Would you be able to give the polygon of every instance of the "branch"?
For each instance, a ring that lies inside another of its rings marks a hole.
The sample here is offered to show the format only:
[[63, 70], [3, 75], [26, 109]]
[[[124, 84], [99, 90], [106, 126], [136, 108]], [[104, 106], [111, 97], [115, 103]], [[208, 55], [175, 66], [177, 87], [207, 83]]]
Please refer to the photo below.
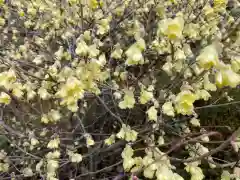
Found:
[[195, 110], [197, 110], [207, 108], [213, 108], [225, 106], [236, 104], [240, 104], [240, 101], [236, 101], [227, 103], [212, 105], [208, 105], [200, 107], [196, 107]]
[[194, 158], [187, 159], [182, 162], [184, 162], [188, 163], [197, 161], [205, 158], [217, 153], [218, 152], [222, 150], [228, 146], [232, 140], [240, 134], [240, 126], [230, 137], [219, 146], [211, 151], [209, 151], [209, 152], [202, 155], [198, 157]]
[[[187, 144], [191, 142], [193, 142], [206, 136], [210, 136], [215, 135], [220, 133], [216, 132], [210, 132], [205, 134], [204, 134], [194, 138], [185, 141], [182, 139], [177, 143], [169, 150], [154, 161], [143, 168], [142, 168], [138, 171], [135, 173], [137, 174], [141, 172], [145, 169], [152, 165], [153, 164], [158, 162], [161, 161], [164, 156], [166, 156], [175, 150], [183, 145]], [[201, 156], [197, 158], [191, 158], [193, 159], [197, 159], [196, 161], [200, 160], [201, 158], [202, 160], [202, 156]], [[188, 159], [181, 162], [191, 162], [193, 161], [188, 161], [192, 159]], [[207, 155], [209, 153], [206, 153], [206, 158], [207, 156], [211, 156], [212, 154]], [[239, 127], [239, 132], [236, 133], [240, 133], [240, 129]], [[233, 138], [230, 138], [230, 142], [232, 139]], [[158, 152], [157, 150], [156, 152]]]
[[99, 96], [96, 96], [97, 98], [107, 111], [114, 117], [122, 124], [124, 124], [121, 118], [112, 112], [105, 103]]
[[114, 164], [99, 170], [94, 172], [90, 172], [82, 174], [79, 175], [75, 177], [76, 180], [79, 179], [81, 179], [81, 177], [89, 175], [97, 174], [107, 170], [110, 168], [112, 168], [116, 166], [121, 164], [123, 161], [122, 160]]
[[[217, 163], [212, 160], [208, 159], [207, 161], [212, 164], [216, 165], [218, 168], [222, 168], [231, 167], [235, 165], [237, 163], [235, 162], [231, 162], [223, 164]], [[168, 158], [172, 161], [179, 162], [183, 163], [187, 161], [184, 159], [182, 159], [171, 157]]]

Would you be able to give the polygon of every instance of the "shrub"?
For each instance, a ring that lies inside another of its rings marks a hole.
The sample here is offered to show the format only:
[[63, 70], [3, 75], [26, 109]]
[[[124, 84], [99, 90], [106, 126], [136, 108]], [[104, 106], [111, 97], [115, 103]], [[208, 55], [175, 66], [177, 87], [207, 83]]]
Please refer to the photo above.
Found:
[[[239, 177], [239, 163], [236, 154], [239, 148], [238, 140], [239, 128], [224, 130], [224, 125], [209, 127], [202, 115], [204, 109], [210, 109], [240, 103], [227, 94], [233, 89], [237, 89], [240, 82], [240, 59], [239, 2], [232, 0], [137, 0], [6, 0], [0, 0], [1, 15], [0, 20], [1, 37], [0, 41], [1, 65], [0, 81], [1, 127], [1, 160], [0, 165], [1, 179], [22, 179], [29, 177], [33, 179], [84, 179], [88, 177], [92, 179], [121, 179], [127, 177], [134, 179], [143, 178], [165, 180], [176, 180], [187, 179], [198, 180], [212, 178], [226, 180]], [[223, 152], [228, 149], [228, 156]]]

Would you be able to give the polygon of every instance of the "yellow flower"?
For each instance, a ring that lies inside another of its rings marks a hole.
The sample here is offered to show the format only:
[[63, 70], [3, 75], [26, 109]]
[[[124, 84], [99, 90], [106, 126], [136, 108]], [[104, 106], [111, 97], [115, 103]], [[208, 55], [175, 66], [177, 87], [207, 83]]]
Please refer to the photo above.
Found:
[[55, 151], [47, 153], [46, 158], [49, 159], [58, 159], [60, 156], [60, 151], [56, 150]]
[[191, 179], [194, 180], [200, 180], [204, 179], [204, 175], [201, 168], [196, 166], [188, 165], [185, 167], [185, 170], [191, 174]]
[[36, 138], [31, 138], [31, 145], [33, 146], [35, 146], [40, 143], [39, 142]]
[[169, 61], [165, 63], [162, 67], [162, 68], [170, 77], [172, 74], [172, 72], [173, 64]]
[[103, 35], [104, 34], [108, 32], [110, 28], [110, 27], [109, 23], [111, 18], [107, 18], [109, 19], [101, 19], [99, 24], [98, 27], [97, 34]]
[[174, 59], [178, 60], [182, 60], [186, 59], [186, 57], [184, 51], [180, 49], [177, 49], [175, 53], [174, 54]]
[[122, 81], [126, 81], [127, 79], [127, 72], [121, 72], [120, 74], [120, 78]]
[[231, 179], [231, 175], [228, 171], [224, 170], [223, 171], [221, 175], [221, 180], [230, 180]]
[[164, 180], [173, 179], [174, 174], [171, 169], [167, 166], [165, 165], [163, 165], [159, 168], [158, 168], [156, 172], [157, 180]]
[[[60, 46], [58, 50], [58, 52], [57, 50], [54, 54], [58, 60], [62, 59], [64, 51], [64, 50], [63, 46]], [[40, 42], [40, 44], [41, 44], [41, 43]]]
[[25, 178], [26, 177], [30, 177], [34, 175], [32, 169], [30, 168], [24, 168], [22, 171], [22, 172]]
[[0, 172], [7, 172], [9, 168], [9, 164], [7, 163], [0, 163]]
[[83, 35], [84, 40], [89, 41], [91, 40], [91, 32], [89, 31], [85, 31]]
[[240, 75], [229, 69], [230, 70], [226, 70], [223, 74], [223, 77], [227, 78], [226, 79], [226, 81], [227, 85], [233, 88], [235, 88], [238, 84], [239, 86], [240, 80]]
[[78, 99], [79, 99], [83, 98], [84, 94], [83, 83], [75, 77], [69, 77], [64, 85], [63, 83], [62, 86], [58, 92], [57, 91], [56, 96], [62, 98], [61, 105], [67, 105], [69, 110], [71, 110], [74, 112], [78, 109], [77, 104]]
[[141, 38], [138, 38], [137, 43], [136, 41], [136, 45], [142, 52], [146, 47], [145, 40]]
[[192, 72], [190, 68], [187, 68], [184, 72], [184, 78], [186, 79], [192, 77]]
[[113, 12], [116, 16], [121, 17], [122, 17], [123, 13], [124, 13], [125, 7], [124, 6], [120, 6], [116, 8], [115, 9]]
[[204, 89], [207, 90], [212, 91], [216, 91], [217, 89], [216, 85], [210, 82], [208, 75], [209, 74], [205, 74], [204, 77]]
[[72, 102], [68, 103], [67, 107], [70, 111], [75, 112], [77, 112], [78, 108], [77, 102]]
[[134, 159], [134, 163], [135, 165], [131, 170], [132, 173], [136, 172], [140, 170], [143, 164], [143, 159], [140, 157], [134, 157], [136, 158], [132, 158]]
[[197, 76], [201, 74], [204, 70], [204, 69], [200, 67], [196, 64], [195, 63], [192, 67], [192, 68], [194, 72]]
[[71, 152], [73, 151], [68, 151], [67, 153], [71, 162], [76, 163], [78, 163], [82, 161], [82, 155], [77, 153]]
[[222, 87], [223, 87], [225, 83], [224, 83], [222, 74], [219, 70], [215, 75], [215, 82], [217, 86], [221, 88]]
[[16, 80], [17, 79], [15, 71], [12, 69], [8, 69], [10, 70], [0, 73], [0, 85], [5, 87], [5, 88], [9, 90], [10, 88], [11, 90], [12, 85]]
[[119, 102], [119, 106], [121, 109], [125, 109], [129, 108], [129, 109], [133, 108], [135, 104], [135, 100], [133, 91], [131, 90], [125, 90], [125, 92], [124, 96], [123, 101]]
[[210, 17], [214, 15], [214, 10], [208, 3], [203, 9], [204, 14], [206, 17]]
[[53, 159], [47, 161], [47, 172], [50, 173], [55, 173], [56, 170], [59, 166], [59, 164], [57, 160], [51, 160]]
[[52, 109], [48, 114], [48, 115], [51, 120], [51, 122], [56, 122], [60, 120], [61, 116], [62, 115], [58, 112], [60, 111], [54, 110]]
[[221, 88], [222, 87], [226, 86], [230, 86], [230, 87], [234, 88], [238, 85], [240, 84], [240, 75], [236, 73], [231, 69], [230, 68], [228, 69], [224, 69], [217, 72], [215, 76], [215, 81], [217, 86]]
[[100, 52], [97, 48], [96, 44], [92, 44], [91, 46], [90, 44], [88, 51], [90, 59], [91, 58], [93, 58], [99, 55]]
[[118, 42], [115, 46], [115, 48], [113, 52], [111, 53], [111, 57], [115, 59], [121, 59], [123, 51], [121, 48], [119, 43]]
[[38, 89], [38, 93], [41, 98], [41, 99], [45, 100], [49, 99], [51, 95], [49, 95], [51, 94], [47, 91], [48, 90], [43, 87], [42, 87]]
[[152, 106], [147, 110], [146, 114], [147, 113], [149, 121], [150, 120], [157, 121], [157, 111], [154, 106]]
[[115, 99], [121, 99], [122, 96], [121, 93], [116, 91], [116, 92], [113, 93]]
[[42, 122], [46, 124], [50, 122], [50, 121], [47, 115], [45, 114], [44, 114], [41, 119], [41, 123]]
[[129, 129], [125, 134], [125, 140], [128, 142], [132, 141], [133, 142], [137, 140], [137, 137], [138, 133], [134, 130]]
[[121, 139], [124, 139], [129, 142], [132, 141], [132, 142], [136, 141], [138, 133], [134, 130], [131, 130], [130, 126], [128, 126], [125, 124], [123, 124], [122, 127], [119, 132], [116, 136]]
[[196, 99], [197, 99], [196, 95], [195, 95], [191, 92], [187, 90], [183, 91], [182, 91], [176, 96], [175, 103], [175, 108], [177, 112], [177, 113], [185, 115], [190, 115], [194, 112], [194, 108], [193, 104]]
[[36, 92], [32, 90], [31, 90], [27, 92], [27, 99], [29, 100], [33, 99], [36, 95]]
[[214, 0], [214, 10], [218, 12], [219, 11], [221, 11], [225, 9], [228, 2], [228, 0]]
[[173, 102], [165, 102], [162, 107], [162, 109], [163, 113], [169, 116], [175, 117], [173, 116], [175, 116], [174, 109], [172, 103]]
[[175, 105], [177, 106], [175, 106], [178, 113], [181, 114], [185, 115], [189, 115], [193, 113], [193, 109], [194, 109], [192, 104], [186, 102], [182, 102], [177, 104]]
[[85, 135], [87, 147], [93, 146], [95, 143], [95, 142], [90, 134], [87, 134]]
[[143, 88], [142, 87], [140, 94], [139, 100], [141, 104], [145, 104], [153, 98], [153, 93], [150, 91], [148, 91]]
[[47, 173], [47, 180], [60, 180], [58, 178], [54, 177], [55, 175], [55, 173]]
[[204, 90], [197, 90], [196, 93], [197, 99], [202, 99], [206, 101], [210, 99], [209, 98], [212, 96], [207, 92], [209, 91], [207, 91], [203, 89]]
[[109, 138], [105, 139], [104, 142], [105, 144], [110, 146], [111, 145], [115, 143], [115, 134], [112, 134]]
[[121, 129], [120, 130], [117, 134], [116, 136], [120, 139], [124, 139], [125, 137], [126, 130], [126, 126], [127, 125], [123, 124]]
[[159, 145], [165, 144], [163, 143], [165, 142], [163, 136], [159, 136], [158, 141], [157, 141]]
[[41, 173], [41, 168], [43, 165], [43, 160], [39, 161], [36, 165], [36, 171], [39, 173]]
[[98, 8], [98, 0], [89, 0], [89, 7], [94, 10], [94, 9]]
[[125, 53], [127, 55], [127, 59], [125, 63], [125, 64], [130, 66], [131, 65], [143, 64], [144, 62], [144, 58], [142, 54], [142, 52], [146, 47], [146, 45], [144, 39], [140, 38], [139, 38], [136, 43], [135, 42], [132, 46], [131, 45]]
[[156, 8], [156, 12], [159, 17], [164, 17], [167, 15], [165, 14], [166, 12], [165, 13], [166, 10], [166, 9], [164, 5], [160, 4], [158, 4]]
[[182, 38], [182, 34], [184, 26], [184, 19], [181, 17], [177, 17], [173, 19], [167, 19], [160, 21], [159, 26], [159, 33], [161, 33], [165, 35], [171, 40], [179, 39]]
[[174, 64], [174, 66], [173, 66], [176, 71], [176, 72], [180, 73], [183, 68], [183, 60], [177, 60]]
[[123, 160], [123, 167], [125, 171], [129, 171], [134, 165], [134, 159], [130, 157], [129, 157]]
[[77, 45], [77, 47], [75, 51], [77, 55], [84, 56], [86, 56], [87, 55], [89, 51], [89, 47], [87, 45], [85, 41], [81, 40]]
[[0, 103], [8, 105], [8, 103], [9, 105], [11, 101], [11, 97], [7, 94], [5, 92], [1, 92], [0, 97]]
[[4, 26], [6, 21], [5, 20], [4, 18], [0, 17], [0, 26]]
[[132, 152], [134, 152], [131, 146], [130, 145], [126, 145], [122, 153], [121, 154], [122, 158], [124, 159], [130, 157], [132, 157], [134, 153]]
[[134, 45], [130, 47], [126, 52], [127, 57], [128, 57], [125, 64], [128, 65], [130, 65], [143, 64], [144, 60], [143, 56], [140, 49], [138, 48]]
[[240, 69], [240, 57], [237, 57], [231, 60], [231, 68], [232, 68], [234, 72], [238, 72]]
[[20, 98], [22, 97], [24, 93], [23, 92], [23, 88], [22, 84], [15, 82], [17, 83], [12, 84], [12, 94], [17, 97]]
[[201, 67], [207, 70], [211, 68], [212, 67], [217, 65], [219, 60], [218, 59], [218, 53], [216, 49], [213, 45], [208, 45], [210, 46], [205, 47], [197, 58], [197, 61], [200, 66]]
[[60, 111], [54, 110], [52, 109], [48, 114], [44, 114], [41, 119], [41, 123], [42, 122], [46, 124], [50, 122], [56, 123], [56, 122], [60, 120], [61, 116], [62, 115], [58, 112]]
[[189, 38], [194, 39], [198, 39], [199, 37], [199, 27], [200, 29], [199, 24], [189, 23], [191, 24], [187, 24], [184, 30], [184, 34], [188, 36]]
[[48, 146], [47, 144], [47, 148], [51, 149], [55, 149], [59, 147], [60, 141], [60, 139], [59, 138], [55, 138], [55, 139], [49, 141]]
[[105, 54], [101, 54], [96, 62], [102, 67], [106, 64], [106, 59]]
[[200, 123], [199, 119], [195, 118], [192, 118], [190, 121], [191, 124], [196, 127], [200, 127]]
[[173, 173], [173, 179], [178, 180], [184, 180], [183, 177], [182, 177], [178, 174], [177, 173]]
[[33, 16], [35, 16], [37, 12], [37, 11], [31, 4], [27, 9], [27, 13]]
[[152, 170], [152, 169], [148, 167], [149, 168], [145, 168], [143, 173], [144, 177], [151, 179], [153, 179], [155, 172], [155, 170]]
[[133, 149], [130, 147], [132, 146], [126, 145], [122, 153], [121, 154], [121, 155], [123, 159], [123, 166], [125, 171], [129, 171], [133, 166], [135, 164], [135, 160], [132, 158], [133, 154]]
[[0, 160], [4, 160], [7, 156], [7, 153], [3, 150], [1, 150], [0, 153]]

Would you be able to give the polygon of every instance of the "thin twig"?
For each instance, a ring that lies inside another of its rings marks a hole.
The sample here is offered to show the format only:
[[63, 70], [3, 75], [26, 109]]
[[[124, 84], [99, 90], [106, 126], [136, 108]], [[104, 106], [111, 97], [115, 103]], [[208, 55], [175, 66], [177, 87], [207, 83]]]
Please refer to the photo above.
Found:
[[84, 134], [86, 134], [86, 131], [81, 119], [76, 112], [75, 115], [77, 118], [79, 123], [75, 128], [75, 130], [74, 128], [72, 132], [73, 134], [80, 125], [81, 127], [81, 128]]
[[[146, 166], [142, 168], [138, 171], [135, 173], [137, 174], [141, 172], [145, 169], [152, 165], [153, 164], [162, 160], [163, 157], [166, 156], [171, 153], [178, 148], [182, 146], [191, 142], [193, 142], [206, 136], [212, 136], [220, 133], [216, 132], [210, 132], [205, 134], [204, 134], [194, 138], [187, 140], [183, 141], [185, 140], [182, 139], [177, 143], [170, 149], [165, 153], [162, 155], [161, 153], [161, 156], [151, 163]], [[240, 129], [239, 127], [239, 131], [240, 133]], [[201, 158], [197, 160], [203, 159]], [[210, 153], [209, 157], [211, 155]], [[196, 159], [198, 158], [193, 158]], [[157, 150], [156, 152], [158, 152]], [[185, 161], [187, 161], [186, 159]]]
[[102, 99], [98, 96], [96, 96], [99, 101], [110, 114], [114, 117], [122, 124], [124, 124], [121, 118], [111, 111]]
[[90, 175], [97, 174], [109, 169], [110, 168], [112, 168], [121, 164], [123, 161], [122, 160], [114, 164], [99, 170], [94, 172], [90, 172], [82, 174], [81, 174], [75, 177], [77, 178], [74, 179], [78, 180], [76, 179], [81, 179], [81, 177]]
[[42, 159], [42, 158], [37, 156], [25, 151], [25, 150], [21, 148], [15, 144], [9, 139], [7, 137], [8, 142], [14, 145], [14, 147], [15, 147], [27, 155], [28, 155], [34, 158], [40, 160], [38, 159]]
[[208, 105], [200, 107], [195, 107], [195, 110], [203, 109], [208, 108], [214, 108], [226, 106], [235, 104], [239, 104], [240, 102], [240, 101], [234, 101], [236, 102], [232, 102], [220, 104], [213, 105], [215, 104], [209, 105]]
[[194, 162], [205, 158], [217, 153], [218, 152], [222, 150], [229, 145], [231, 141], [240, 134], [240, 126], [230, 137], [219, 146], [211, 151], [208, 151], [210, 152], [204, 154], [201, 156], [194, 158], [192, 158], [184, 160], [184, 162], [188, 163], [190, 162]]
[[20, 137], [21, 138], [25, 136], [21, 133], [13, 129], [9, 126], [6, 124], [5, 123], [3, 120], [3, 110], [1, 107], [0, 112], [0, 125], [6, 129], [6, 130], [12, 134], [14, 134]]

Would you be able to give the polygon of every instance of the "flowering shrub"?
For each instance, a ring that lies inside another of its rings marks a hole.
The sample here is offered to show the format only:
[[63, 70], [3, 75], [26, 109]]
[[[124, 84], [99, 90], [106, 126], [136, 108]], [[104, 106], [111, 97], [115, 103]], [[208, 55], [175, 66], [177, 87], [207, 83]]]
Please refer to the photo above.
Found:
[[239, 160], [221, 156], [222, 151], [228, 148], [230, 154], [237, 153], [240, 146], [238, 142], [240, 129], [232, 130], [228, 136], [222, 136], [218, 127], [208, 128], [202, 125], [201, 110], [240, 103], [227, 95], [230, 90], [235, 89], [240, 85], [240, 59], [239, 2], [234, 0], [62, 0], [0, 0], [0, 70], [0, 122], [1, 126], [0, 149], [0, 163], [1, 179], [22, 179], [26, 177], [51, 180], [60, 179], [120, 179], [127, 177], [134, 179], [182, 180], [187, 179], [195, 180], [210, 179], [208, 168], [214, 169], [216, 180], [240, 179]]

